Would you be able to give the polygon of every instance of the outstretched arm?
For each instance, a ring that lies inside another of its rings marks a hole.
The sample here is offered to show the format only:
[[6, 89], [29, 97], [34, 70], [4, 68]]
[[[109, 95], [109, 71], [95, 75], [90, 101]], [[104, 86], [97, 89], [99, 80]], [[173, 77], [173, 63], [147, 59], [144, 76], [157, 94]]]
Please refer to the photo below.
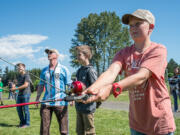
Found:
[[119, 73], [121, 69], [121, 65], [116, 63], [112, 63], [108, 69], [106, 70], [108, 71], [106, 71], [100, 75], [100, 76], [90, 87], [85, 90], [85, 93], [96, 94], [98, 93], [99, 89], [100, 89], [105, 86], [108, 85], [112, 84], [116, 78]]
[[132, 87], [141, 85], [142, 84], [150, 77], [151, 77], [151, 73], [152, 75], [151, 71], [145, 68], [140, 68], [140, 69], [137, 73], [127, 77], [118, 82], [118, 85], [124, 89]]
[[[137, 73], [125, 78], [125, 79], [122, 80], [118, 82], [118, 85], [123, 89], [125, 89], [131, 87], [137, 86], [143, 84], [150, 76], [151, 78], [151, 71], [145, 68], [141, 68]], [[87, 103], [89, 103], [95, 101], [103, 101], [107, 99], [111, 93], [113, 86], [112, 82], [111, 84], [108, 84], [100, 88], [97, 92], [98, 93], [94, 93], [94, 95], [87, 100], [82, 102]], [[88, 92], [89, 91], [85, 92], [88, 93]]]

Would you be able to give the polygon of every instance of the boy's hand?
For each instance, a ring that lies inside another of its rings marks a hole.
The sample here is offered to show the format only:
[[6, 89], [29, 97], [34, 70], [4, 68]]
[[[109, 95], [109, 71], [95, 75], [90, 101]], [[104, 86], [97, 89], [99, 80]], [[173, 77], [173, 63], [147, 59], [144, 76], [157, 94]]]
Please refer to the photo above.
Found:
[[111, 93], [112, 89], [112, 85], [110, 84], [111, 85], [107, 85], [103, 87], [98, 90], [90, 90], [88, 89], [83, 92], [83, 94], [91, 94], [93, 95], [89, 97], [86, 101], [81, 101], [86, 104], [89, 103], [96, 101], [103, 101], [107, 99]]
[[100, 90], [92, 87], [90, 87], [86, 89], [81, 93], [84, 94], [88, 94], [97, 95], [98, 94]]
[[10, 91], [13, 92], [17, 89], [15, 88], [11, 88]]

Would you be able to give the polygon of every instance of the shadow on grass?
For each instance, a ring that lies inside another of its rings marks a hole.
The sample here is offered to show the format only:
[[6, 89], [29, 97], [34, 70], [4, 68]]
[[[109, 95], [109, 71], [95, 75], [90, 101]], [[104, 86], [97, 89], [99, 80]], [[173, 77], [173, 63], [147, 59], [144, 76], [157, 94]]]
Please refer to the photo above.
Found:
[[0, 127], [17, 127], [17, 125], [11, 125], [3, 123], [0, 123]]

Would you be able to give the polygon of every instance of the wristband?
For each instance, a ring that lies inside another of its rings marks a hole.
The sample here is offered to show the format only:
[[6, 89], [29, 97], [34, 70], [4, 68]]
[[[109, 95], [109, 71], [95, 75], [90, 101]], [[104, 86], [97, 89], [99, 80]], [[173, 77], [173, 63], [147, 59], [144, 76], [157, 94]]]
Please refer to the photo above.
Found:
[[113, 86], [113, 94], [115, 98], [120, 94], [121, 94], [122, 90], [122, 88], [118, 83], [114, 83]]

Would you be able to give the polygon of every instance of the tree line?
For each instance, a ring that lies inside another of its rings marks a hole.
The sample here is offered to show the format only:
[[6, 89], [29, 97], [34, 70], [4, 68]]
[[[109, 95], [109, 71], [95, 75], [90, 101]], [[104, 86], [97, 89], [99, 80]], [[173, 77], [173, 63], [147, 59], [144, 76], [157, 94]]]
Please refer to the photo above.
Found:
[[[10, 69], [7, 67], [6, 67], [3, 74], [0, 75], [1, 79], [2, 77], [2, 81], [5, 87], [6, 85], [7, 87], [9, 80], [10, 82], [17, 81], [18, 76], [19, 74], [16, 69], [12, 70], [8, 70]], [[28, 70], [26, 71], [30, 73], [30, 76], [33, 83], [35, 87], [36, 87], [39, 82], [39, 79], [38, 78], [40, 77], [41, 69], [37, 68], [33, 68], [35, 69]], [[33, 75], [33, 76], [31, 75], [32, 73]], [[35, 77], [36, 76], [38, 77]]]

